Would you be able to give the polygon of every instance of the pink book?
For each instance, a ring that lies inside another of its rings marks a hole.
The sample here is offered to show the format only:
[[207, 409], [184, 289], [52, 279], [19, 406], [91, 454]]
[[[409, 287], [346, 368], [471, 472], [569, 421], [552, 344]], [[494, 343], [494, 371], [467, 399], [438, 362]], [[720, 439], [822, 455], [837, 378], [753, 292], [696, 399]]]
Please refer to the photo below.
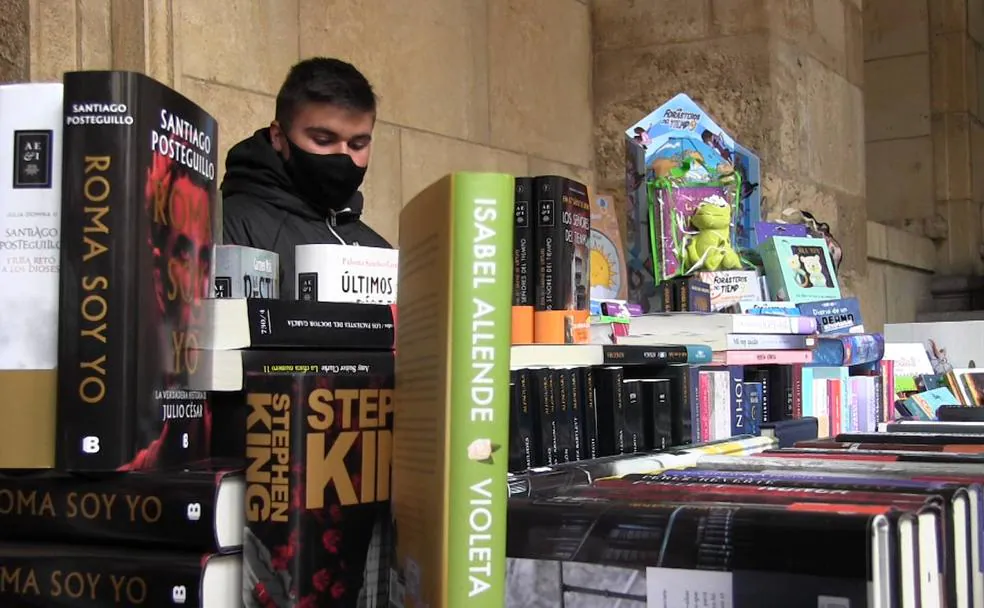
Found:
[[713, 352], [712, 362], [716, 364], [729, 365], [743, 365], [774, 364], [789, 365], [813, 363], [813, 352], [809, 350], [731, 350]]

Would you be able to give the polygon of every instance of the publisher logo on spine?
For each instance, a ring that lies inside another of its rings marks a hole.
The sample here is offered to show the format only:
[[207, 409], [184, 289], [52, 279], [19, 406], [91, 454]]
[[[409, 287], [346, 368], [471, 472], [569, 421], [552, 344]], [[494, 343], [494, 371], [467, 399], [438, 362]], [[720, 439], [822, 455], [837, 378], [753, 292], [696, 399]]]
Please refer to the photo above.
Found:
[[52, 187], [52, 144], [53, 132], [49, 130], [33, 130], [29, 131], [14, 131], [14, 155], [12, 187], [16, 189], [46, 189]]

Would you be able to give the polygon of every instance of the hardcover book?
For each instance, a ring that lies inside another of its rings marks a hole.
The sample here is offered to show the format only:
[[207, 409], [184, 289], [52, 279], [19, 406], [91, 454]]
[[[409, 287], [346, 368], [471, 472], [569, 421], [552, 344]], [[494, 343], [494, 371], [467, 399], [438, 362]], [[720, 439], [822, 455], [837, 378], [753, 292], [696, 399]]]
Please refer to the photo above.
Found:
[[375, 524], [386, 516], [391, 490], [391, 464], [393, 457], [392, 417], [395, 406], [392, 353], [364, 351], [286, 351], [275, 357], [278, 362], [248, 367], [245, 391], [245, 423], [246, 489], [242, 592], [245, 608], [285, 607], [297, 605], [355, 607], [364, 579], [367, 555]]
[[227, 350], [231, 349], [262, 348], [350, 349], [356, 346], [364, 350], [392, 350], [394, 344], [395, 312], [393, 306], [295, 300], [213, 299], [205, 302], [205, 317], [211, 322], [199, 341], [201, 349]]
[[193, 470], [177, 472], [134, 472], [94, 478], [58, 473], [0, 476], [0, 539], [30, 542], [54, 542], [216, 553], [238, 552], [242, 544], [244, 491], [242, 471], [201, 467]]
[[453, 173], [432, 184], [408, 203], [401, 214], [400, 317], [396, 370], [399, 391], [394, 426], [394, 483], [392, 505], [396, 521], [396, 593], [390, 596], [411, 608], [501, 608], [505, 601], [505, 548], [509, 415], [510, 326], [512, 294], [513, 177], [487, 173]]
[[590, 279], [590, 204], [586, 186], [568, 178], [553, 176], [539, 176], [534, 180], [536, 214], [535, 234], [537, 257], [537, 278], [534, 320], [534, 341], [538, 343], [555, 344], [588, 343], [589, 339]]
[[196, 346], [207, 323], [201, 306], [209, 294], [213, 247], [212, 216], [216, 203], [217, 121], [187, 98], [143, 74], [117, 71], [66, 72], [65, 76], [62, 232], [58, 358], [58, 463], [61, 469], [76, 471], [109, 471], [123, 468], [172, 466], [208, 457], [208, 406], [205, 393], [186, 390], [198, 364]]
[[279, 255], [274, 252], [250, 247], [235, 245], [216, 245], [214, 253], [214, 267], [212, 281], [212, 294], [214, 298], [243, 298], [276, 299], [280, 298], [280, 270]]
[[206, 606], [210, 608], [239, 608], [242, 604], [237, 588], [243, 572], [240, 555], [218, 555], [189, 552], [143, 551], [132, 549], [108, 549], [92, 546], [0, 543], [0, 574], [4, 584], [0, 586], [0, 605], [21, 608], [51, 608], [55, 606], [140, 606], [150, 608], [171, 608], [185, 606]]
[[295, 246], [295, 290], [298, 300], [349, 303], [394, 305], [397, 295], [397, 271], [399, 252], [395, 249], [333, 244], [310, 244]]
[[0, 392], [5, 396], [4, 423], [0, 427], [0, 468], [49, 468], [55, 465], [56, 372], [57, 351], [59, 256], [61, 218], [63, 86], [59, 83], [0, 85], [0, 238], [0, 355]]

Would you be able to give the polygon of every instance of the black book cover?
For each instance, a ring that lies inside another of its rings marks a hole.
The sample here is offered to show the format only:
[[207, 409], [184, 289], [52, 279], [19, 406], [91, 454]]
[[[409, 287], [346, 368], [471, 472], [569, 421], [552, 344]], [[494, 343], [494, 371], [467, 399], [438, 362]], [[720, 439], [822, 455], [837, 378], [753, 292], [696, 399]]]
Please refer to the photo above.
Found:
[[536, 245], [534, 237], [533, 217], [531, 207], [532, 201], [533, 177], [517, 177], [515, 180], [513, 258], [513, 306], [534, 306], [536, 280], [535, 273]]
[[541, 465], [548, 466], [559, 463], [557, 456], [559, 448], [559, 431], [557, 427], [556, 402], [556, 395], [553, 372], [548, 368], [535, 368], [530, 370], [534, 417], [538, 429], [540, 454], [539, 459]]
[[564, 463], [576, 461], [577, 439], [575, 432], [575, 413], [573, 408], [571, 375], [566, 368], [552, 369], [554, 392], [554, 412], [557, 441], [556, 463]]
[[216, 201], [217, 121], [187, 98], [142, 74], [114, 71], [65, 73], [62, 232], [60, 291], [57, 464], [60, 469], [92, 472], [174, 466], [208, 457], [208, 406], [205, 393], [185, 390], [198, 364], [197, 345], [206, 326], [201, 307], [208, 295], [213, 238], [212, 221]]
[[[0, 604], [6, 608], [52, 608], [65, 606], [173, 608], [183, 606], [205, 606], [206, 582], [210, 582], [209, 592], [213, 604], [227, 605], [230, 594], [238, 600], [237, 589], [225, 589], [225, 584], [231, 582], [239, 571], [239, 555], [203, 555], [195, 552], [143, 551], [130, 548], [113, 550], [90, 546], [38, 545], [0, 542]], [[214, 568], [218, 570], [214, 577], [205, 574]], [[214, 594], [221, 596], [218, 603]]]
[[246, 301], [250, 333], [251, 348], [291, 348], [310, 349], [333, 348], [348, 349], [356, 345], [362, 350], [393, 350], [395, 343], [395, 306], [389, 305], [328, 302], [293, 300], [251, 299]]
[[511, 371], [510, 390], [510, 420], [509, 471], [524, 471], [539, 465], [540, 451], [538, 445], [538, 437], [536, 433], [532, 394], [530, 383], [531, 379], [530, 370], [521, 369]]
[[535, 204], [537, 211], [535, 234], [538, 262], [536, 290], [536, 309], [542, 311], [568, 310], [587, 311], [589, 307], [588, 276], [587, 268], [589, 251], [587, 241], [590, 234], [590, 206], [586, 186], [568, 178], [556, 176], [537, 176], [535, 180]]
[[623, 413], [623, 423], [621, 432], [624, 437], [624, 451], [630, 453], [636, 453], [646, 449], [645, 438], [645, 410], [647, 404], [643, 386], [643, 381], [634, 379], [627, 379], [622, 382], [625, 402]]
[[314, 353], [283, 353], [281, 365], [246, 374], [246, 527], [243, 544], [243, 596], [262, 606], [327, 605], [345, 607], [355, 606], [363, 581], [363, 575], [374, 524], [388, 513], [391, 482], [394, 358], [392, 353], [365, 351], [325, 351]]
[[[239, 544], [224, 547], [219, 531], [219, 522], [241, 522], [242, 472], [203, 469], [167, 473], [149, 472], [120, 473], [105, 477], [88, 477], [58, 473], [47, 473], [19, 475], [0, 475], [0, 539], [25, 541], [138, 547], [218, 553], [239, 550]], [[226, 483], [223, 505], [218, 504], [220, 488]], [[217, 513], [217, 507], [226, 509], [225, 513]]]
[[576, 383], [583, 423], [581, 428], [582, 432], [582, 440], [585, 452], [584, 457], [588, 459], [598, 458], [601, 454], [599, 445], [598, 414], [594, 376], [591, 367], [578, 368]]
[[603, 345], [603, 362], [607, 365], [664, 365], [674, 363], [687, 363], [689, 356], [686, 346], [678, 345], [657, 345], [653, 346], [631, 345]]
[[598, 367], [593, 370], [598, 427], [598, 447], [600, 456], [610, 456], [626, 453], [626, 437], [624, 432], [625, 420], [625, 393], [623, 385], [624, 377], [623, 368], [615, 366]]
[[818, 440], [818, 419], [814, 417], [804, 417], [799, 419], [789, 420], [783, 420], [762, 424], [760, 429], [763, 434], [769, 433], [777, 439], [779, 448], [786, 448], [793, 447], [798, 441]]
[[583, 388], [581, 381], [582, 368], [572, 367], [561, 370], [570, 410], [569, 421], [574, 450], [573, 461], [583, 460], [586, 456], [585, 418]]
[[759, 383], [761, 386], [761, 396], [759, 404], [759, 417], [758, 422], [760, 426], [775, 420], [771, 415], [772, 407], [772, 391], [773, 385], [767, 368], [750, 368], [746, 367], [744, 380], [747, 382]]
[[683, 446], [695, 443], [695, 434], [699, 427], [696, 417], [698, 413], [699, 367], [686, 365], [670, 365], [662, 367], [629, 368], [633, 375], [642, 378], [665, 379], [669, 381], [670, 435], [670, 446]]
[[645, 379], [640, 381], [642, 385], [644, 414], [644, 443], [645, 449], [665, 450], [672, 445], [671, 428], [671, 409], [669, 395], [669, 381], [664, 379]]
[[731, 606], [738, 608], [789, 608], [793, 606], [816, 606], [820, 595], [844, 598], [850, 606], [868, 606], [868, 585], [871, 578], [872, 527], [880, 515], [835, 513], [781, 506], [713, 505], [709, 504], [667, 505], [643, 499], [630, 502], [588, 497], [563, 496], [544, 499], [510, 498], [507, 531], [507, 555], [511, 557], [579, 562], [631, 568], [667, 568], [730, 573]]

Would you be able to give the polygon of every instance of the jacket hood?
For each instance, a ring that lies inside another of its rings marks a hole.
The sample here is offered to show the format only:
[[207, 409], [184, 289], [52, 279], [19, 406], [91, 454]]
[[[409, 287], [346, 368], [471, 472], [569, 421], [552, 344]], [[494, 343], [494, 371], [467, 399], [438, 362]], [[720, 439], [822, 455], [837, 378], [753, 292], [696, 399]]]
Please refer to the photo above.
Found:
[[[258, 130], [250, 137], [234, 145], [228, 153], [226, 160], [226, 170], [221, 186], [222, 199], [228, 199], [234, 195], [244, 194], [261, 200], [290, 213], [313, 220], [322, 221], [327, 218], [301, 198], [287, 173], [282, 159], [272, 146], [268, 128]], [[363, 194], [357, 191], [347, 203], [335, 216], [335, 222], [357, 220], [363, 211]]]

